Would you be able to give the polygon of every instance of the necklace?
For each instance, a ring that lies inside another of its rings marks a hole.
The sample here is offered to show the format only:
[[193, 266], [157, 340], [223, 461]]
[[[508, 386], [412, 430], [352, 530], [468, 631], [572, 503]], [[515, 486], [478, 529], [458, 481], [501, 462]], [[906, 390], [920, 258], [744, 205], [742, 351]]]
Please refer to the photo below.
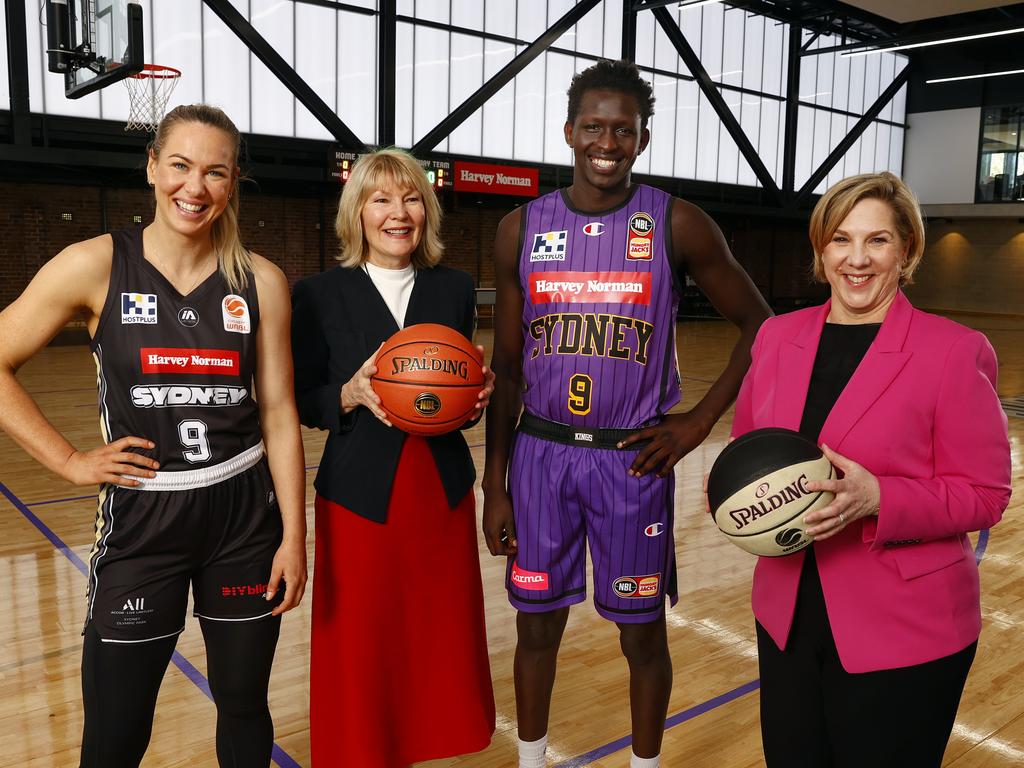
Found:
[[209, 276], [209, 256], [204, 260], [202, 265], [195, 271], [195, 276], [187, 289], [181, 290], [176, 283], [171, 277], [171, 271], [159, 253], [154, 248], [149, 248], [148, 251], [153, 257], [156, 263], [158, 270], [179, 293], [182, 297], [190, 295], [203, 279]]

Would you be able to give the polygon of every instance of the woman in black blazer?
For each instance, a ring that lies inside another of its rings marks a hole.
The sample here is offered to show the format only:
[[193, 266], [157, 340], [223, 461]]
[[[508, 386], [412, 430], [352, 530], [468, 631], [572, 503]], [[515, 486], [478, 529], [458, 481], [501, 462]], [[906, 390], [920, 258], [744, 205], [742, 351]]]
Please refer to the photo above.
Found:
[[[440, 206], [418, 162], [404, 151], [387, 148], [359, 159], [342, 194], [336, 224], [341, 247], [340, 266], [298, 282], [294, 289], [292, 330], [297, 400], [302, 424], [329, 431], [316, 479], [316, 526], [310, 696], [311, 755], [314, 765], [392, 768], [484, 749], [495, 727], [495, 714], [485, 635], [473, 488], [475, 472], [466, 441], [460, 431], [429, 438], [409, 436], [390, 425], [369, 382], [377, 349], [401, 327], [426, 322], [445, 324], [472, 338], [476, 306], [470, 275], [438, 265], [443, 247], [439, 238]], [[487, 371], [479, 409], [488, 399], [494, 376]]]

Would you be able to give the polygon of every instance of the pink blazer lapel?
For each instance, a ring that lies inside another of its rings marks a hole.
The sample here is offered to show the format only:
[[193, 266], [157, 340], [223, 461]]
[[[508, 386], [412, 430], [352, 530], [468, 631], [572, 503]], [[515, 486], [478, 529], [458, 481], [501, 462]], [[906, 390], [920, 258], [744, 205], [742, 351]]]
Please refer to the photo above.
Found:
[[795, 430], [799, 429], [804, 408], [811, 374], [825, 319], [829, 311], [831, 302], [827, 302], [808, 315], [807, 320], [795, 336], [780, 346], [778, 366], [776, 373], [776, 389], [781, 396], [776, 397], [774, 409], [774, 425]]
[[888, 388], [913, 354], [903, 350], [913, 314], [912, 306], [903, 294], [899, 292], [880, 328], [877, 336], [832, 409], [822, 429], [819, 441], [836, 449], [856, 423]]

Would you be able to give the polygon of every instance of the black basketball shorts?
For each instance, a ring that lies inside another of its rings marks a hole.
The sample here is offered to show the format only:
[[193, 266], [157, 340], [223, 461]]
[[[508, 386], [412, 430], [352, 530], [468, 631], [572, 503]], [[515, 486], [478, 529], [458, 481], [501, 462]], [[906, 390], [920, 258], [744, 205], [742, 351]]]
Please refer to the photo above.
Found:
[[[255, 463], [235, 475], [206, 486], [182, 490], [140, 490], [104, 485], [99, 496], [95, 542], [90, 559], [87, 623], [91, 621], [104, 642], [139, 643], [176, 635], [184, 629], [190, 582], [193, 590], [194, 615], [212, 620], [238, 622], [264, 618], [284, 597], [283, 585], [272, 602], [264, 598], [274, 556], [282, 539], [282, 522], [267, 462], [260, 444]], [[157, 473], [164, 476], [187, 473]]]

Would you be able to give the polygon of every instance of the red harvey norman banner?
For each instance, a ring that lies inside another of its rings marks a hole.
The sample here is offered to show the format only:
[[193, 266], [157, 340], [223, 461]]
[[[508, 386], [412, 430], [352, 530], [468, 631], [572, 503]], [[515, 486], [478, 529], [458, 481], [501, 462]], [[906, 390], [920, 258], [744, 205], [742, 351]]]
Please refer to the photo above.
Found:
[[142, 374], [171, 373], [201, 373], [232, 376], [239, 375], [239, 355], [237, 351], [225, 350], [169, 348], [141, 348], [140, 353]]
[[458, 191], [470, 191], [499, 194], [536, 197], [538, 193], [538, 169], [485, 164], [455, 161], [454, 189]]
[[611, 303], [648, 305], [650, 301], [651, 285], [651, 274], [647, 272], [537, 272], [529, 274], [530, 299], [533, 304], [550, 303]]

